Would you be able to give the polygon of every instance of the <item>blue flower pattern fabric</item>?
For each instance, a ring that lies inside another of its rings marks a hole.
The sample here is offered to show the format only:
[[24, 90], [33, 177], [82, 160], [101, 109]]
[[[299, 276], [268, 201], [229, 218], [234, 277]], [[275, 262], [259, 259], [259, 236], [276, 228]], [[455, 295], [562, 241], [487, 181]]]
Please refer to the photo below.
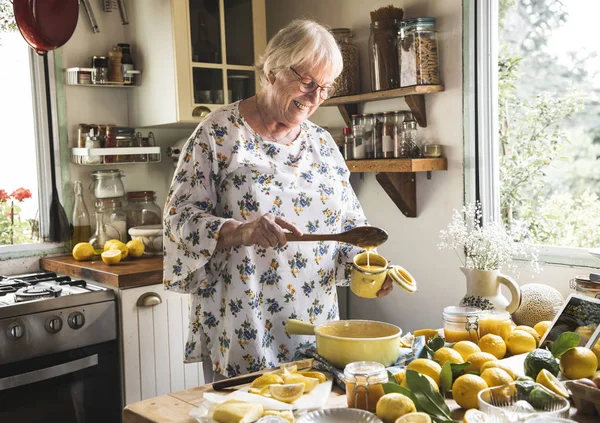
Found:
[[316, 324], [339, 318], [335, 284], [347, 284], [352, 260], [361, 249], [350, 245], [328, 242], [293, 242], [281, 247], [270, 248], [238, 246], [216, 250], [220, 228], [229, 219], [245, 222], [252, 221], [269, 212], [292, 222], [304, 233], [335, 233], [367, 224], [363, 211], [349, 182], [349, 172], [341, 155], [329, 133], [309, 121], [302, 123], [300, 136], [289, 145], [270, 142], [255, 133], [240, 114], [237, 102], [211, 113], [196, 129], [183, 149], [167, 198], [164, 215], [164, 285], [166, 289], [192, 294], [189, 335], [185, 348], [186, 362], [202, 361], [202, 344], [209, 351], [215, 372], [229, 377], [274, 366], [293, 359], [297, 352], [310, 346], [315, 337], [288, 335], [284, 326], [287, 319], [300, 319]]

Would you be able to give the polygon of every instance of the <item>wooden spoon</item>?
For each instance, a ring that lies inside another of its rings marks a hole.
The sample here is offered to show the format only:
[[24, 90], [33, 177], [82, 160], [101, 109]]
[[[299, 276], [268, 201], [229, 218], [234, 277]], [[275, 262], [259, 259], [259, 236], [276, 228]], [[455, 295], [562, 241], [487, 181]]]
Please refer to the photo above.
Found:
[[362, 226], [348, 230], [348, 231], [336, 234], [304, 234], [300, 236], [290, 233], [286, 233], [286, 239], [291, 242], [300, 241], [335, 241], [347, 243], [355, 245], [365, 249], [374, 248], [384, 243], [388, 238], [388, 234], [382, 229], [372, 226]]

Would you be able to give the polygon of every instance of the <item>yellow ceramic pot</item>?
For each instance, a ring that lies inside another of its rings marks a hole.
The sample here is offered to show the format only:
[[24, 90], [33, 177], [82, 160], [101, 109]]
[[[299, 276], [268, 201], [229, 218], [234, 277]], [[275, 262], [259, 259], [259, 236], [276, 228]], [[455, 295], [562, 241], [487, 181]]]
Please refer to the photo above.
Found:
[[291, 319], [286, 322], [286, 331], [291, 334], [309, 335], [312, 331], [316, 337], [317, 353], [338, 369], [342, 369], [349, 363], [360, 361], [373, 361], [389, 366], [397, 360], [399, 352], [399, 339], [402, 333], [400, 328], [392, 324], [382, 322], [363, 320], [348, 320], [332, 321], [316, 326], [306, 322]]
[[387, 275], [403, 289], [411, 293], [416, 291], [416, 284], [413, 277], [404, 269], [399, 266], [390, 266], [384, 257], [376, 253], [372, 252], [368, 253], [364, 252], [356, 255], [353, 260], [353, 266], [351, 274], [350, 287], [351, 291], [359, 297], [368, 298], [377, 298], [377, 293], [381, 288]]

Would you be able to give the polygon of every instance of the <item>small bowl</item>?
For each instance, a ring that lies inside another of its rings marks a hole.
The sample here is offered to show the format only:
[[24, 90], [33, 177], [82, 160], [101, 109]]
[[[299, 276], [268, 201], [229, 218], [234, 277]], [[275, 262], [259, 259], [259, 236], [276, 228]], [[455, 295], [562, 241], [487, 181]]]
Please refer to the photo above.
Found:
[[442, 155], [442, 145], [438, 144], [425, 144], [423, 147], [423, 156], [432, 158], [439, 157]]
[[163, 255], [163, 225], [143, 225], [130, 228], [128, 232], [133, 240], [139, 240], [144, 244], [145, 248], [144, 254], [149, 255]]

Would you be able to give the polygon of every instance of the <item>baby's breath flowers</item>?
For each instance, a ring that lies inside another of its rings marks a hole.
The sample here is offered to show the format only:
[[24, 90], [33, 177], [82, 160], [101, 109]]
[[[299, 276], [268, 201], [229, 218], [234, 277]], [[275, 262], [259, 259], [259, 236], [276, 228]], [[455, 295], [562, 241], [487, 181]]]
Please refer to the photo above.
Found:
[[441, 249], [450, 248], [454, 249], [464, 267], [477, 270], [499, 270], [505, 267], [513, 270], [517, 267], [513, 260], [516, 259], [529, 261], [535, 271], [539, 271], [539, 265], [537, 259], [537, 251], [529, 242], [527, 226], [521, 221], [512, 221], [509, 229], [499, 222], [492, 222], [481, 225], [482, 212], [480, 203], [469, 203], [460, 210], [454, 210], [452, 220], [447, 229], [440, 231], [441, 242], [437, 245]]

